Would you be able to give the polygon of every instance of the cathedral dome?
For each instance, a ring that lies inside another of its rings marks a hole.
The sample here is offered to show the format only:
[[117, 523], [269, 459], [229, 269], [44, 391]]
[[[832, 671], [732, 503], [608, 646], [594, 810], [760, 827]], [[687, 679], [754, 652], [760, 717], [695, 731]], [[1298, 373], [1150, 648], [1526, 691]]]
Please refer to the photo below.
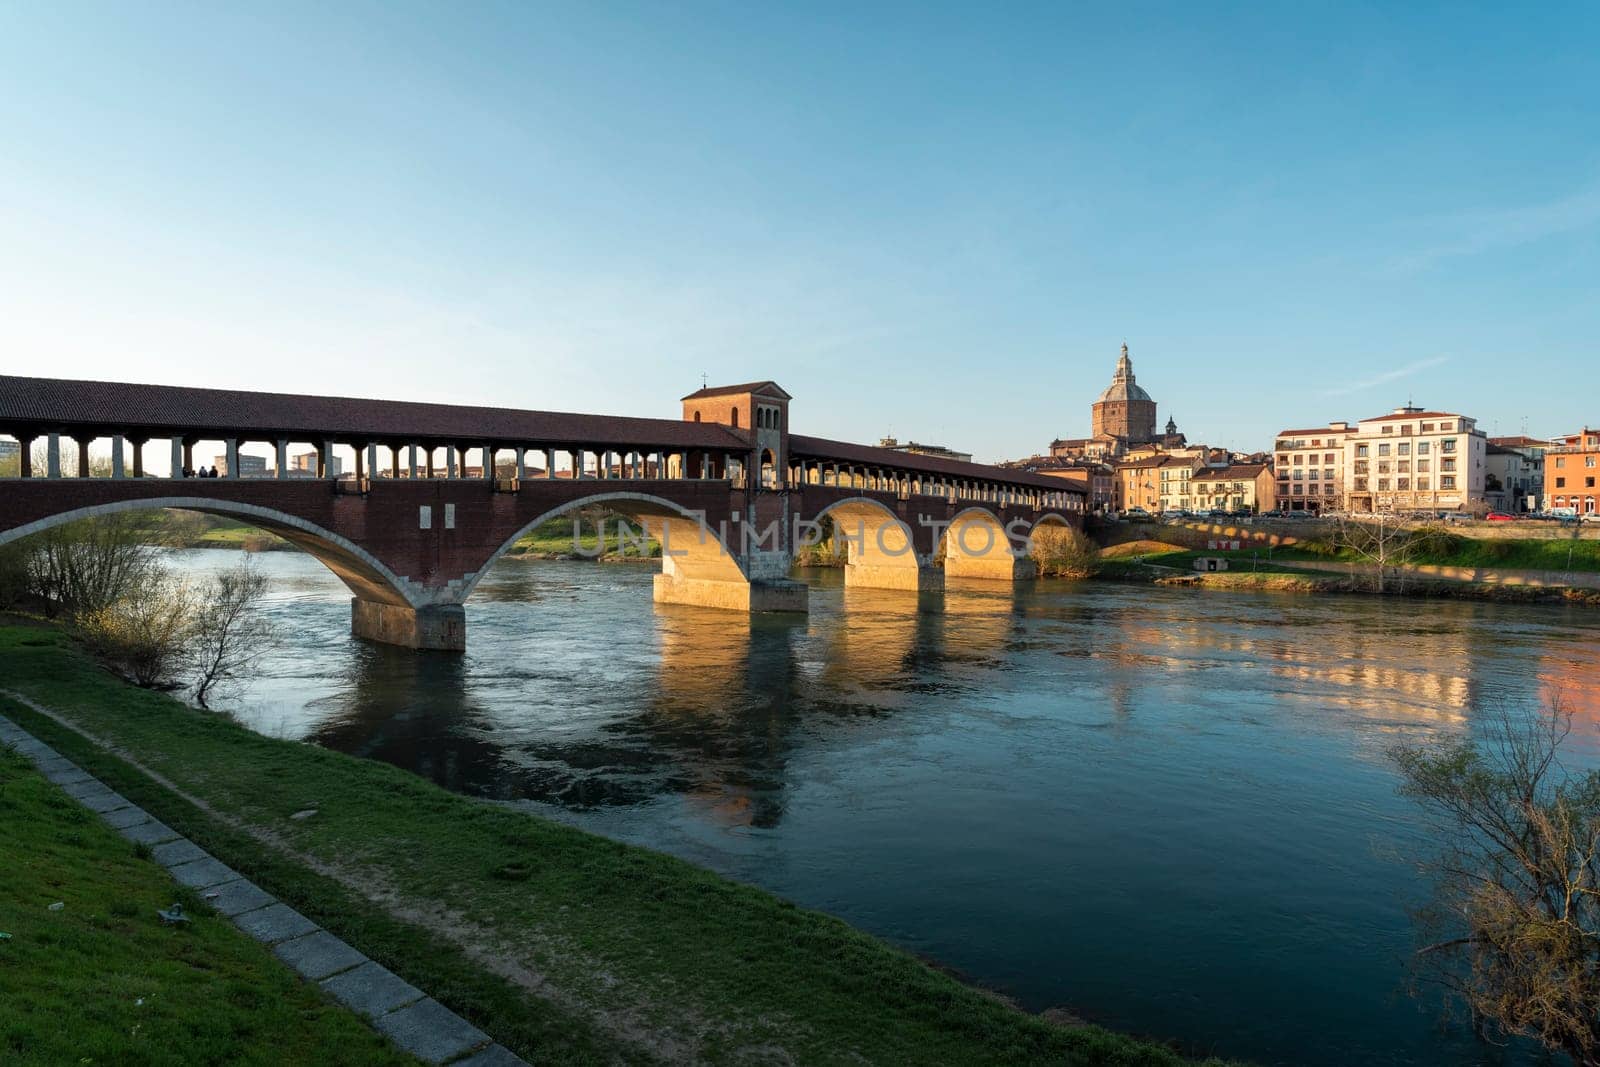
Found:
[[1141, 387], [1137, 385], [1131, 364], [1127, 346], [1124, 342], [1111, 384], [1099, 395], [1098, 402], [1127, 401], [1138, 401], [1153, 402], [1152, 397]]

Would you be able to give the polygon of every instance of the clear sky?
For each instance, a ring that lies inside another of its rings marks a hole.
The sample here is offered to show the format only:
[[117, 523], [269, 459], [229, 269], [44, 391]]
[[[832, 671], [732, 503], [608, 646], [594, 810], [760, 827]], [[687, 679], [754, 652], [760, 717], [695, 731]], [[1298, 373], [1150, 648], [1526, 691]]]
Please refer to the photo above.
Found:
[[274, 3], [244, 4], [13, 2], [0, 5], [0, 365], [4, 371], [677, 417], [677, 398], [701, 384], [773, 378], [792, 392], [799, 431], [865, 441], [889, 432], [1002, 459], [1040, 451], [1053, 436], [1087, 434], [1089, 409], [1126, 339], [1140, 380], [1193, 440], [1265, 449], [1276, 429], [1374, 415], [1406, 401], [1467, 412], [1491, 432], [1557, 434], [1600, 416], [1600, 4], [972, 4]]

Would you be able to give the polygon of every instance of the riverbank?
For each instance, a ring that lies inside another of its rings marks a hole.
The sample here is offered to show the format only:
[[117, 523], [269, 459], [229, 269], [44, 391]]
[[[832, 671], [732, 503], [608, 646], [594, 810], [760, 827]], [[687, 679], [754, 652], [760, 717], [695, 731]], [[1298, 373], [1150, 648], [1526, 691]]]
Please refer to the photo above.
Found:
[[1, 699], [7, 715], [242, 873], [451, 1007], [507, 1046], [535, 1062], [909, 1062], [1178, 1064], [1181, 1058], [1165, 1048], [1089, 1027], [1063, 1027], [1029, 1016], [841, 923], [656, 852], [621, 844], [529, 814], [458, 796], [388, 765], [266, 737], [111, 678], [53, 628], [0, 627], [0, 675], [8, 686], [54, 710], [60, 720]]
[[[1379, 590], [1371, 567], [1265, 557], [1263, 553], [1250, 551], [1193, 551], [1152, 540], [1114, 545], [1104, 551], [1096, 577], [1101, 580], [1146, 583], [1171, 587], [1323, 594], [1377, 595], [1482, 601], [1513, 604], [1580, 604], [1600, 607], [1600, 589], [1549, 584], [1522, 584], [1491, 579], [1475, 581], [1443, 579], [1423, 568], [1386, 568], [1384, 587]], [[1225, 560], [1229, 569], [1221, 571], [1195, 571], [1196, 560]]]
[[[192, 1062], [271, 1065], [294, 1061], [352, 1065], [404, 1065], [418, 1062], [396, 1051], [357, 1018], [296, 977], [269, 950], [217, 916], [195, 891], [175, 884], [169, 874], [47, 780], [21, 756], [0, 745], [0, 848], [6, 871], [0, 891], [0, 1051], [10, 1064], [154, 1062], [169, 1050], [181, 1047]], [[156, 914], [177, 902], [192, 919], [182, 926], [163, 926]]]

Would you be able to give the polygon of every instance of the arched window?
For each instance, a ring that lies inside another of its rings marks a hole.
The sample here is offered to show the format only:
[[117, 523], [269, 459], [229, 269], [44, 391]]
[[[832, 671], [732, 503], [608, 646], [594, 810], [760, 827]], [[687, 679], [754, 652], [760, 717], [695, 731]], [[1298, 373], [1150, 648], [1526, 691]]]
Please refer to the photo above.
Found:
[[697, 423], [701, 422], [701, 415], [700, 411], [696, 410], [693, 414], [693, 421]]
[[739, 407], [733, 406], [731, 414], [731, 425], [736, 428], [739, 428], [740, 422]]
[[777, 489], [777, 475], [774, 456], [770, 448], [762, 451], [760, 458], [760, 478], [762, 486], [769, 489]]

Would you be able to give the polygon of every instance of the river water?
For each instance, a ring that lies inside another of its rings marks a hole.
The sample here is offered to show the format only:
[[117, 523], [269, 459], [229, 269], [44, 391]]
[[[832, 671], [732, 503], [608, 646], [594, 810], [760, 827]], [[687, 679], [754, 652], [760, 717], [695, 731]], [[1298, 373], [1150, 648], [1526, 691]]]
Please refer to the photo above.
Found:
[[[795, 621], [653, 605], [649, 566], [501, 561], [469, 602], [467, 656], [420, 655], [352, 640], [346, 589], [309, 556], [278, 552], [254, 557], [274, 580], [271, 606], [285, 637], [225, 704], [254, 729], [396, 764], [455, 791], [502, 799], [611, 837], [664, 850], [836, 916], [950, 967], [1034, 1011], [1060, 1006], [1097, 1023], [1263, 1064], [1505, 1063], [1406, 995], [1403, 959], [1413, 943], [1408, 911], [1427, 889], [1407, 861], [1427, 848], [1419, 813], [1397, 793], [1384, 753], [1394, 742], [1461, 735], [1496, 701], [1539, 701], [1559, 692], [1578, 717], [1565, 759], [1577, 767], [1600, 762], [1600, 615], [1580, 609], [1196, 591], [1068, 582], [954, 586], [942, 597], [844, 590], [839, 572], [812, 572], [811, 615]], [[200, 573], [237, 562], [232, 552], [174, 552], [180, 567]]]

